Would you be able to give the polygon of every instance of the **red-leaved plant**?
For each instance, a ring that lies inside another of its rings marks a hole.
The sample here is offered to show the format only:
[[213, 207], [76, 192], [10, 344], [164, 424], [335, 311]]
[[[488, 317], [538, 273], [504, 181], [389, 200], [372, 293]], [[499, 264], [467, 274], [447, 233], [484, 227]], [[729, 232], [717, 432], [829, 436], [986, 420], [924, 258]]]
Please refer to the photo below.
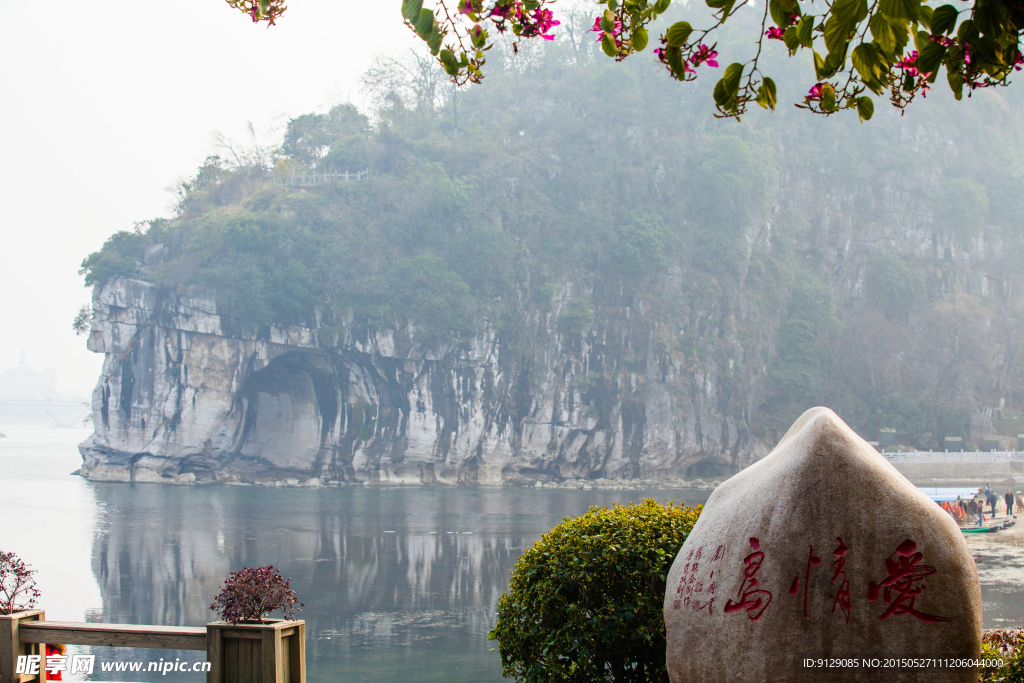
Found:
[[33, 608], [40, 593], [36, 586], [34, 576], [36, 572], [13, 552], [0, 551], [0, 614], [11, 614]]
[[253, 622], [264, 623], [264, 618], [276, 610], [281, 610], [283, 617], [288, 620], [294, 619], [294, 610], [303, 608], [305, 603], [299, 603], [296, 594], [290, 589], [290, 580], [283, 577], [279, 571], [270, 566], [247, 568], [230, 573], [220, 593], [216, 596], [210, 609], [216, 612], [222, 620], [233, 623], [244, 622]]

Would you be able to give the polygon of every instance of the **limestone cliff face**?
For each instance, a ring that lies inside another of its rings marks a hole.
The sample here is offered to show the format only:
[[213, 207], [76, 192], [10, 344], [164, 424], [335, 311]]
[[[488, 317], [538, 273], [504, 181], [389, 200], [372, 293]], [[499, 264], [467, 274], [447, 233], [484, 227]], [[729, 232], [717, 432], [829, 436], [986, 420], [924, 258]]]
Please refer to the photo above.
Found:
[[536, 342], [531, 356], [512, 348], [491, 325], [484, 322], [470, 340], [427, 344], [412, 326], [393, 332], [332, 332], [329, 337], [309, 327], [274, 327], [260, 334], [248, 334], [218, 312], [213, 298], [199, 294], [173, 295], [140, 280], [115, 279], [95, 291], [89, 349], [105, 355], [103, 373], [93, 395], [94, 435], [81, 445], [84, 475], [93, 480], [181, 483], [219, 481], [309, 483], [350, 482], [478, 484], [527, 483], [567, 479], [627, 480], [681, 478], [687, 474], [723, 474], [740, 469], [768, 451], [762, 443], [750, 436], [742, 416], [751, 398], [719, 396], [718, 369], [713, 361], [692, 377], [669, 354], [656, 352], [651, 330], [629, 321], [637, 313], [623, 310], [620, 322], [582, 336], [568, 337], [555, 331], [559, 296], [549, 311], [534, 315]]

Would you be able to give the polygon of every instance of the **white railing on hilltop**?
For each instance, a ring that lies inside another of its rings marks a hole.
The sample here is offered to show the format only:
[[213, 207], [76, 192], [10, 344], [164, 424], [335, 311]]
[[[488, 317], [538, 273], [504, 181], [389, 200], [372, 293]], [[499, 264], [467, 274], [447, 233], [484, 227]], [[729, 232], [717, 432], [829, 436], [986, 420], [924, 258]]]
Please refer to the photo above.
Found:
[[913, 452], [891, 453], [882, 453], [892, 463], [991, 463], [1014, 462], [1024, 462], [1024, 451], [998, 451], [968, 452], [917, 451]]
[[367, 178], [368, 174], [368, 168], [362, 171], [354, 172], [345, 171], [341, 172], [313, 173], [306, 173], [294, 174], [286, 176], [277, 176], [276, 182], [285, 185], [315, 185], [342, 181], [359, 180], [363, 180]]

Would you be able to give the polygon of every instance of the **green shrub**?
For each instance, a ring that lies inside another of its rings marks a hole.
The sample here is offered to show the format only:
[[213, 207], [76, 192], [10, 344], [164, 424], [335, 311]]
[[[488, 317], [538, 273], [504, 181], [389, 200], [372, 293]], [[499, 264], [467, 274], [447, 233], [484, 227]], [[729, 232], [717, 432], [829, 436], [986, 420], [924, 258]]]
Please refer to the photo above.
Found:
[[981, 669], [979, 683], [1024, 683], [1024, 632], [1020, 629], [1008, 629], [986, 633], [983, 639], [982, 653], [981, 658], [985, 660], [1000, 660], [1004, 663], [1002, 667], [985, 667]]
[[521, 681], [667, 681], [665, 632], [663, 606], [667, 574], [674, 559], [702, 509], [644, 500], [643, 504], [615, 505], [612, 509], [592, 507], [584, 516], [566, 519], [525, 551], [514, 567], [509, 590], [499, 599], [497, 624], [488, 635], [498, 641], [504, 676]]

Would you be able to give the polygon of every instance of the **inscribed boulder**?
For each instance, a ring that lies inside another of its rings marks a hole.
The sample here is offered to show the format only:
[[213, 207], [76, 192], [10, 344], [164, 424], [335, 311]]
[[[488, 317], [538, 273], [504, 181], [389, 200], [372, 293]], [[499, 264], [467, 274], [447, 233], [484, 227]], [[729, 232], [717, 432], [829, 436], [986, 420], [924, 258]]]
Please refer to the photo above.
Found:
[[977, 669], [948, 667], [945, 660], [980, 656], [982, 613], [978, 574], [964, 538], [953, 518], [922, 493], [829, 409], [813, 408], [802, 415], [768, 456], [723, 483], [712, 495], [669, 572], [666, 591], [667, 663], [672, 683], [720, 681], [856, 680], [871, 681], [975, 681]]

